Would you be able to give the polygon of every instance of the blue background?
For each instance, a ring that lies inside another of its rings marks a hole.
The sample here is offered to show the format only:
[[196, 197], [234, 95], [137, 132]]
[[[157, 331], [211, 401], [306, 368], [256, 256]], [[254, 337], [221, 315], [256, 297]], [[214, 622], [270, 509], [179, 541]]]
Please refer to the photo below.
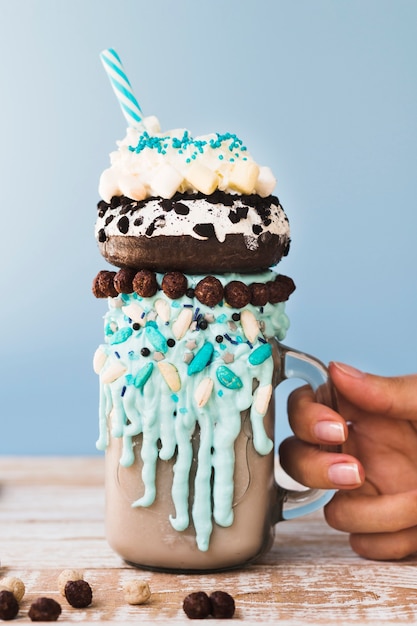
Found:
[[164, 129], [187, 126], [192, 133], [237, 132], [259, 163], [270, 165], [279, 180], [276, 191], [291, 221], [292, 251], [278, 268], [296, 281], [297, 289], [287, 305], [292, 324], [286, 342], [324, 360], [338, 359], [385, 376], [417, 371], [416, 216], [417, 113], [417, 3], [412, 0], [211, 0], [206, 2], [191, 0], [1, 0], [0, 63], [1, 291], [0, 454], [96, 454], [98, 383], [91, 364], [94, 351], [102, 339], [102, 318], [107, 304], [92, 297], [91, 282], [98, 270], [108, 267], [99, 254], [93, 235], [99, 174], [108, 164], [108, 154], [125, 132], [125, 122], [99, 59], [100, 50], [112, 46], [118, 51], [145, 114], [157, 114]]

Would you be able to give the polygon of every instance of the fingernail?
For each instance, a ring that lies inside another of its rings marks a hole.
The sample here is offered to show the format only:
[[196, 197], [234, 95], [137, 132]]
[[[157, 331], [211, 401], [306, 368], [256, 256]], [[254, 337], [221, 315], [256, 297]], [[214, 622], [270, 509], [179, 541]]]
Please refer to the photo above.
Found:
[[361, 480], [358, 467], [355, 463], [338, 463], [337, 464], [331, 465], [328, 470], [328, 476], [331, 481], [335, 484], [341, 486], [348, 486], [357, 485], [361, 484]]
[[355, 378], [362, 378], [366, 375], [361, 371], [351, 366], [343, 363], [337, 362], [333, 362], [333, 365], [338, 369], [345, 374]]
[[330, 443], [343, 443], [345, 440], [345, 434], [343, 425], [341, 423], [330, 421], [321, 421], [316, 423], [314, 427], [314, 433], [319, 440]]

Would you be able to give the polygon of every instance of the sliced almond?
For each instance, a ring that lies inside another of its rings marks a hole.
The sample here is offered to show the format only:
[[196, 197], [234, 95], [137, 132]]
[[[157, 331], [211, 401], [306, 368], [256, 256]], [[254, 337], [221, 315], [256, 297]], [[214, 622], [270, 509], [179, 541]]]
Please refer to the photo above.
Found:
[[214, 384], [213, 379], [206, 377], [199, 383], [195, 391], [194, 396], [196, 403], [199, 408], [203, 407], [208, 401], [212, 392]]
[[241, 312], [240, 319], [244, 333], [247, 339], [252, 343], [254, 342], [260, 333], [260, 329], [258, 321], [253, 313], [247, 309], [246, 309]]
[[193, 318], [193, 313], [192, 309], [188, 308], [183, 308], [175, 321], [172, 325], [172, 330], [174, 335], [177, 340], [180, 340], [186, 333], [189, 328]]
[[177, 368], [172, 364], [166, 361], [161, 361], [157, 363], [160, 372], [168, 386], [173, 392], [178, 392], [181, 388], [181, 382], [179, 374]]
[[108, 384], [114, 381], [124, 374], [128, 370], [122, 363], [118, 362], [114, 362], [101, 373], [101, 382], [104, 384]]
[[265, 415], [267, 411], [272, 394], [272, 389], [273, 389], [271, 384], [269, 384], [258, 388], [256, 391], [255, 408], [257, 412], [261, 415]]
[[171, 313], [171, 309], [170, 306], [166, 300], [161, 299], [157, 299], [155, 302], [154, 307], [158, 315], [162, 320], [164, 323], [169, 322]]
[[101, 371], [107, 359], [107, 355], [106, 354], [101, 347], [98, 347], [96, 351], [95, 352], [93, 359], [93, 368], [94, 372], [98, 375]]

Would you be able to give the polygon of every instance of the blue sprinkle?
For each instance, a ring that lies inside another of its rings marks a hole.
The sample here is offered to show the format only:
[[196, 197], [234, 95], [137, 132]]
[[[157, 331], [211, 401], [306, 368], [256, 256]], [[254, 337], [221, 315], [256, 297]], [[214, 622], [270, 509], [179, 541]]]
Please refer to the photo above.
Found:
[[122, 390], [121, 391], [121, 396], [122, 398], [125, 394], [126, 390], [126, 386], [123, 386]]
[[264, 344], [268, 343], [267, 342], [264, 338], [260, 337], [258, 337], [259, 342]]
[[177, 403], [179, 400], [178, 396], [176, 394], [172, 394], [171, 397], [172, 400]]
[[186, 308], [193, 308], [194, 305], [192, 304], [184, 304], [183, 307]]
[[185, 408], [180, 408], [179, 411], [181, 414], [185, 414], [188, 413], [188, 409], [184, 407]]
[[120, 354], [116, 351], [115, 350], [114, 354], [119, 360], [120, 358]]
[[221, 323], [225, 322], [227, 319], [227, 315], [225, 314], [220, 315], [217, 319], [216, 317], [216, 322]]
[[234, 345], [238, 345], [239, 342], [234, 340], [235, 339], [233, 339], [226, 333], [225, 332], [224, 336], [228, 341]]
[[220, 389], [217, 394], [220, 398], [221, 397], [224, 395], [224, 392]]

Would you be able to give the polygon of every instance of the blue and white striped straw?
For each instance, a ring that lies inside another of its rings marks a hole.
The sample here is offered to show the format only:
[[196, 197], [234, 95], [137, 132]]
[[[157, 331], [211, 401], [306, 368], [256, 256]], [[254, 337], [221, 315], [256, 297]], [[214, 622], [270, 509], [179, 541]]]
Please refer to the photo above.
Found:
[[131, 86], [119, 57], [115, 50], [111, 49], [106, 49], [101, 52], [100, 57], [101, 60], [125, 117], [130, 127], [135, 127], [141, 122], [143, 115], [140, 107], [135, 97]]

